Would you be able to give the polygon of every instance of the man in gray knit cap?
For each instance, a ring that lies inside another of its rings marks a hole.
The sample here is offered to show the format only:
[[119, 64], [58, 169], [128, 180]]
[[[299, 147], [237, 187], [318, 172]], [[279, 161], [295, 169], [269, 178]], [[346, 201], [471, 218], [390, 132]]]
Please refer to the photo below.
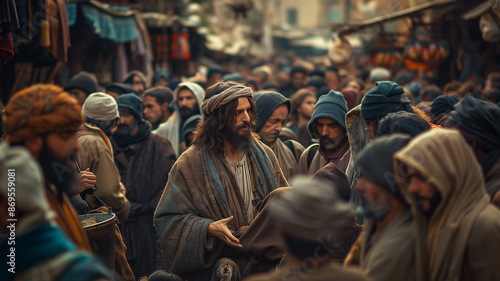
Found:
[[[77, 133], [77, 139], [81, 149], [78, 153], [78, 159], [79, 167], [82, 171], [81, 177], [89, 173], [94, 173], [97, 187], [95, 194], [108, 205], [111, 206], [117, 217], [119, 222], [123, 222], [127, 219], [130, 208], [130, 204], [125, 195], [125, 189], [121, 182], [119, 172], [113, 160], [113, 152], [111, 144], [108, 137], [111, 133], [111, 129], [116, 126], [119, 117], [118, 108], [116, 101], [113, 97], [105, 93], [98, 92], [90, 95], [85, 101], [82, 109], [85, 120], [83, 125], [79, 129]], [[89, 205], [90, 209], [95, 209], [102, 205], [92, 196], [86, 196], [84, 198]]]
[[327, 183], [320, 180], [311, 179], [304, 177], [297, 177], [291, 183], [292, 188], [284, 192], [279, 193], [269, 204], [269, 212], [275, 219], [276, 224], [280, 229], [286, 245], [287, 251], [279, 270], [252, 276], [247, 281], [270, 280], [370, 280], [359, 271], [352, 269], [345, 269], [328, 258], [342, 242], [346, 232], [352, 223], [354, 216], [351, 207], [340, 198], [335, 190]]

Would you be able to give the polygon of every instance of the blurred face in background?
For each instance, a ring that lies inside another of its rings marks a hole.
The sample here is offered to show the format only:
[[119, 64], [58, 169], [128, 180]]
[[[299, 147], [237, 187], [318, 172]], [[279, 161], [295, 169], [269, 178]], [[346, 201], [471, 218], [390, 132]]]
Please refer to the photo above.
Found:
[[312, 117], [314, 110], [315, 102], [316, 104], [317, 100], [316, 97], [312, 96], [308, 96], [303, 100], [302, 104], [298, 107], [297, 112], [304, 117], [304, 118], [309, 119]]

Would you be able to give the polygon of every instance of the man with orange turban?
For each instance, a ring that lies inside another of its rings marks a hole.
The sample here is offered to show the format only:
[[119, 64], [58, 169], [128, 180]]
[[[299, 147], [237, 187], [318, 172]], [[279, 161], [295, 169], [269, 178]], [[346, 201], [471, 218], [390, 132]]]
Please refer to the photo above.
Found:
[[70, 239], [81, 249], [90, 250], [89, 244], [74, 210], [67, 196], [73, 191], [75, 181], [74, 158], [79, 147], [75, 134], [78, 128], [83, 122], [83, 117], [81, 108], [74, 99], [60, 87], [53, 85], [37, 84], [20, 91], [13, 95], [6, 106], [3, 120], [7, 142], [12, 146], [24, 146], [38, 162], [42, 169], [45, 181], [45, 191], [50, 207], [56, 214], [56, 222]]

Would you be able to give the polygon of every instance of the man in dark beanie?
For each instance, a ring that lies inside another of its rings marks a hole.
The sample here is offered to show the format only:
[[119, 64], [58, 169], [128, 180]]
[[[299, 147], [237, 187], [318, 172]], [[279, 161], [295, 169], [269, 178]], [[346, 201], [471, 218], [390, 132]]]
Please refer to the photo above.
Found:
[[98, 84], [95, 77], [94, 77], [89, 73], [83, 71], [73, 76], [69, 83], [63, 89], [76, 99], [79, 105], [82, 106], [85, 100], [90, 94], [98, 91]]
[[326, 95], [321, 96], [315, 106], [313, 115], [307, 126], [310, 135], [315, 139], [319, 138], [319, 144], [313, 144], [308, 147], [301, 156], [298, 169], [298, 174], [304, 174], [313, 175], [319, 170], [329, 163], [334, 163], [344, 174], [350, 157], [350, 148], [346, 132], [345, 116], [348, 110], [346, 102], [341, 93], [332, 90]]
[[393, 164], [393, 154], [406, 145], [412, 137], [402, 134], [393, 134], [393, 135], [380, 137], [366, 147], [357, 158], [355, 164], [361, 170], [361, 177], [355, 189], [361, 194], [360, 210], [363, 216], [370, 219], [366, 228], [361, 247], [361, 267], [364, 273], [374, 281], [393, 280], [415, 280], [415, 238], [413, 234], [412, 216], [409, 207], [400, 191], [395, 179]]
[[141, 97], [143, 95], [142, 94], [147, 88], [146, 78], [143, 73], [137, 70], [133, 70], [128, 73], [123, 80], [123, 83], [130, 84], [136, 91]]
[[474, 152], [481, 166], [485, 181], [486, 190], [492, 200], [496, 193], [500, 191], [500, 108], [490, 103], [476, 99], [470, 95], [466, 95], [459, 103], [455, 105], [455, 110], [451, 114], [446, 125], [457, 128], [462, 134]]
[[254, 98], [257, 108], [257, 122], [252, 128], [254, 132], [258, 133], [262, 142], [270, 147], [275, 154], [284, 176], [288, 180], [296, 174], [298, 160], [305, 148], [299, 143], [290, 139], [284, 143], [279, 138], [280, 134], [288, 116], [291, 104], [290, 101], [278, 92], [262, 91], [254, 94]]
[[175, 153], [170, 143], [165, 137], [155, 134], [151, 134], [151, 127], [142, 117], [143, 108], [142, 101], [139, 97], [133, 94], [123, 94], [116, 100], [120, 117], [116, 131], [112, 136], [115, 163], [119, 171], [122, 182], [126, 189], [126, 196], [130, 203], [130, 211], [128, 219], [120, 226], [124, 241], [127, 247], [127, 259], [135, 276], [147, 276], [155, 270], [155, 261], [158, 250], [156, 246], [157, 237], [153, 224], [153, 214], [168, 179], [169, 172], [176, 159]]
[[401, 111], [413, 112], [412, 108], [411, 108], [409, 99], [405, 95], [404, 89], [395, 83], [390, 81], [380, 81], [375, 83], [375, 87], [366, 93], [361, 103], [361, 116], [365, 121], [371, 136], [373, 140], [376, 136], [379, 120], [390, 113]]

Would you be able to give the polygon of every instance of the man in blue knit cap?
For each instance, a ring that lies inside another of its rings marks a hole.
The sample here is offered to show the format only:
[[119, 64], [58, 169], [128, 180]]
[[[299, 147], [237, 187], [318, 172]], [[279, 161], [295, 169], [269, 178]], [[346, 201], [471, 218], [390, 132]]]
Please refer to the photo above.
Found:
[[120, 227], [124, 241], [127, 247], [126, 257], [135, 276], [147, 276], [155, 271], [155, 260], [159, 254], [156, 244], [157, 238], [153, 223], [153, 214], [168, 179], [169, 173], [176, 159], [176, 155], [170, 143], [165, 137], [158, 134], [151, 134], [151, 126], [142, 118], [143, 106], [142, 101], [136, 94], [125, 94], [118, 97], [116, 101], [120, 117], [116, 131], [112, 136], [114, 160], [120, 174], [121, 180], [126, 189], [126, 196], [130, 203], [130, 212], [128, 218]]
[[257, 109], [257, 122], [252, 128], [254, 132], [258, 133], [262, 142], [270, 147], [273, 151], [277, 158], [283, 174], [288, 181], [295, 175], [297, 168], [297, 163], [304, 149], [301, 144], [293, 140], [289, 140], [284, 143], [279, 138], [282, 128], [288, 117], [291, 105], [290, 100], [286, 98], [280, 93], [271, 91], [261, 91], [254, 94], [254, 99]]
[[344, 174], [350, 157], [350, 148], [346, 132], [345, 116], [348, 111], [346, 101], [341, 93], [332, 90], [326, 95], [321, 96], [315, 106], [314, 112], [311, 119], [308, 124], [308, 130], [312, 137], [319, 140], [319, 144], [313, 144], [306, 149], [300, 158], [298, 170], [298, 174], [304, 174], [313, 175], [319, 170], [329, 163], [334, 163]]
[[413, 111], [410, 105], [410, 101], [406, 96], [403, 88], [391, 81], [380, 81], [375, 83], [375, 87], [366, 93], [361, 103], [361, 115], [365, 122], [373, 140], [377, 135], [378, 124], [381, 119], [390, 113], [401, 111], [404, 111], [412, 113]]

